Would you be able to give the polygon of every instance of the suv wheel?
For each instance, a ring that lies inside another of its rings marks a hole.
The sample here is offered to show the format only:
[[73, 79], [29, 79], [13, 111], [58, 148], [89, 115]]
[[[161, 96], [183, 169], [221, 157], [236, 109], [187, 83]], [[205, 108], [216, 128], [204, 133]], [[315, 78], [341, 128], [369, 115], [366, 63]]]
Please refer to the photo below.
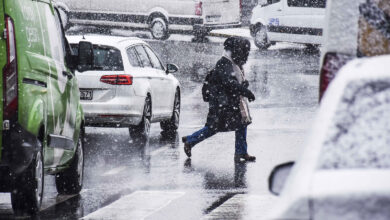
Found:
[[173, 112], [171, 117], [169, 120], [161, 122], [160, 125], [161, 129], [166, 132], [173, 132], [177, 130], [179, 126], [180, 116], [180, 104], [181, 106], [180, 99], [180, 94], [178, 89], [175, 94], [174, 105]]
[[83, 135], [81, 130], [80, 133], [75, 154], [73, 159], [69, 167], [64, 171], [55, 175], [56, 187], [59, 194], [78, 194], [81, 190], [83, 185], [84, 169]]
[[271, 44], [268, 41], [267, 33], [266, 31], [266, 27], [262, 25], [261, 25], [257, 27], [255, 31], [254, 40], [255, 45], [261, 50], [264, 50], [270, 47]]
[[150, 26], [151, 33], [154, 39], [163, 40], [167, 39], [169, 36], [168, 31], [168, 27], [166, 22], [163, 18], [159, 17], [155, 18], [154, 17], [151, 23]]
[[[42, 202], [44, 185], [44, 170], [43, 159], [41, 150], [39, 150], [34, 157], [33, 161], [29, 167], [19, 176], [15, 180], [15, 187], [11, 194], [11, 199], [12, 207], [16, 215], [34, 214], [38, 212], [40, 208]], [[42, 149], [40, 141], [39, 143], [40, 149]]]
[[142, 120], [140, 124], [135, 126], [131, 126], [129, 129], [130, 135], [132, 139], [137, 141], [140, 140], [147, 140], [149, 137], [151, 122], [151, 99], [148, 95], [146, 99], [145, 98], [145, 103], [143, 113]]

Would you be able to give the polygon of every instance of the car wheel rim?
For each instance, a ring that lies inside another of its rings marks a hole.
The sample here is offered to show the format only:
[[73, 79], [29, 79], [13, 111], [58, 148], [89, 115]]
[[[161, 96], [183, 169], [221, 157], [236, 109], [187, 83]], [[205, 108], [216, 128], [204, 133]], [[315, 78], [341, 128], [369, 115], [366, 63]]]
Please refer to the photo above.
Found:
[[36, 160], [35, 173], [35, 179], [36, 183], [35, 196], [37, 201], [40, 202], [42, 198], [43, 190], [43, 166], [42, 161], [41, 154], [42, 153], [38, 152]]
[[267, 36], [265, 28], [261, 28], [256, 32], [255, 39], [257, 44], [263, 46], [265, 46], [267, 38]]
[[148, 97], [146, 101], [146, 103], [144, 113], [144, 128], [145, 136], [148, 136], [150, 131], [150, 123], [151, 113], [151, 109], [150, 98]]
[[164, 36], [165, 28], [163, 23], [158, 21], [154, 23], [152, 28], [153, 34], [156, 38], [162, 38]]
[[77, 166], [78, 178], [79, 186], [81, 186], [83, 181], [83, 152], [82, 141], [80, 137], [78, 143], [79, 147], [77, 149], [77, 160], [78, 158]]
[[179, 97], [177, 94], [175, 97], [174, 115], [174, 122], [176, 127], [178, 127], [180, 118], [180, 102]]

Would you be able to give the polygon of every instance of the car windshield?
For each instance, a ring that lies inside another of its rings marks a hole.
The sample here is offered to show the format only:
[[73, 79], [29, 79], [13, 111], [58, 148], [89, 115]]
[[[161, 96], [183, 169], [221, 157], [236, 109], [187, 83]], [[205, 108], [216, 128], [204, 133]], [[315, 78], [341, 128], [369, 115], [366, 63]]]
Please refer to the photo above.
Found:
[[[94, 51], [94, 63], [92, 69], [93, 70], [115, 71], [122, 71], [124, 70], [122, 58], [120, 51], [117, 49], [112, 47], [100, 45], [93, 45]], [[71, 44], [72, 49], [75, 55], [76, 54], [77, 56], [78, 50], [78, 45], [76, 44]]]
[[331, 169], [378, 168], [390, 168], [390, 125], [389, 121], [390, 117], [390, 81], [382, 81], [358, 82], [356, 81], [349, 84], [346, 88], [342, 99], [338, 106], [327, 134], [320, 156], [319, 165], [319, 169]]

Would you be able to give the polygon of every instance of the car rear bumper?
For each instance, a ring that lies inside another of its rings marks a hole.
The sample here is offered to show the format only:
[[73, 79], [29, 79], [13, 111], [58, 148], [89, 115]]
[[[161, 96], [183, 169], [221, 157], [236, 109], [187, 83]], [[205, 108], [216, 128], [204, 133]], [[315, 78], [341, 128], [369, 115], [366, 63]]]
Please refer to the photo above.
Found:
[[139, 96], [133, 96], [129, 97], [117, 97], [106, 102], [100, 102], [82, 101], [81, 103], [84, 111], [85, 121], [86, 126], [111, 127], [127, 127], [131, 125], [138, 125], [142, 118], [145, 97]]
[[37, 137], [24, 129], [20, 124], [16, 123], [11, 125], [11, 129], [7, 131], [3, 131], [3, 145], [2, 156], [0, 164], [0, 192], [7, 192], [10, 190], [11, 184], [15, 177], [22, 173], [26, 168], [30, 166], [35, 154], [41, 146], [38, 141]]
[[86, 126], [97, 127], [128, 127], [132, 125], [137, 125], [141, 122], [142, 118], [142, 115], [124, 115], [102, 114], [100, 115], [91, 115], [85, 116], [85, 124]]

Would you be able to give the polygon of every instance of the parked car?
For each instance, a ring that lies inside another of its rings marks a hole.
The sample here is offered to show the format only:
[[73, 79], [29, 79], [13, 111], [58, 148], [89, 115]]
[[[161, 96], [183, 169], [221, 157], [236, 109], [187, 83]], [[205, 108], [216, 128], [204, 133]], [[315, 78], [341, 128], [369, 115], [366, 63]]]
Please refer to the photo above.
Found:
[[81, 102], [84, 109], [86, 126], [127, 127], [130, 129], [130, 134], [133, 139], [141, 138], [146, 139], [149, 135], [150, 123], [156, 122], [160, 122], [161, 128], [165, 131], [171, 132], [176, 130], [179, 125], [180, 113], [180, 97], [181, 93], [179, 81], [171, 74], [179, 70], [174, 64], [163, 65], [159, 58], [147, 43], [137, 38], [129, 38], [106, 36], [69, 36], [69, 41], [73, 48], [77, 48], [79, 41], [87, 40], [93, 44], [94, 62], [87, 72], [76, 73], [79, 82], [81, 98]]
[[[71, 54], [71, 50], [64, 33], [58, 12], [49, 1], [11, 0], [0, 0], [0, 28], [3, 32], [0, 43], [0, 64], [2, 68], [0, 116], [2, 123], [0, 135], [0, 192], [11, 192], [12, 207], [16, 214], [29, 214], [38, 212], [42, 201], [44, 186], [44, 174], [54, 174], [57, 189], [60, 194], [78, 194], [82, 188], [83, 180], [83, 141], [84, 118], [82, 108], [79, 101], [79, 93], [78, 84], [74, 73], [77, 63], [82, 64], [82, 59]], [[93, 55], [86, 50], [81, 50], [79, 56], [87, 59]], [[91, 47], [91, 43], [83, 42], [83, 48]]]
[[57, 3], [63, 12], [65, 18], [69, 18], [69, 24], [112, 26], [131, 28], [146, 28], [150, 29], [153, 38], [163, 40], [168, 38], [171, 31], [192, 31], [196, 35], [203, 38], [207, 33], [213, 29], [236, 27], [240, 26], [241, 0], [229, 0], [225, 1], [217, 0], [168, 0], [164, 1], [158, 0], [84, 0], [58, 0]]
[[276, 42], [288, 42], [301, 43], [309, 45], [318, 45], [322, 44], [323, 27], [325, 15], [326, 0], [259, 0], [258, 5], [253, 9], [250, 23], [250, 32], [254, 40], [255, 45], [260, 49], [266, 49]]
[[321, 98], [329, 84], [342, 66], [352, 59], [359, 57], [376, 56], [390, 53], [390, 35], [387, 28], [390, 24], [390, 13], [388, 9], [390, 6], [390, 1], [355, 0], [357, 1], [341, 0], [328, 0], [327, 5], [327, 9], [325, 22], [324, 43], [321, 53], [320, 82], [319, 97]]
[[292, 219], [331, 220], [340, 219], [369, 220], [373, 219], [378, 220], [390, 219], [390, 145], [390, 71], [387, 67], [390, 62], [390, 55], [372, 58], [355, 59], [342, 68], [324, 96], [307, 146], [296, 164], [292, 168], [292, 163], [281, 165], [275, 169], [270, 177], [270, 190], [277, 194], [281, 192], [280, 202], [275, 205], [275, 209], [267, 219]]

